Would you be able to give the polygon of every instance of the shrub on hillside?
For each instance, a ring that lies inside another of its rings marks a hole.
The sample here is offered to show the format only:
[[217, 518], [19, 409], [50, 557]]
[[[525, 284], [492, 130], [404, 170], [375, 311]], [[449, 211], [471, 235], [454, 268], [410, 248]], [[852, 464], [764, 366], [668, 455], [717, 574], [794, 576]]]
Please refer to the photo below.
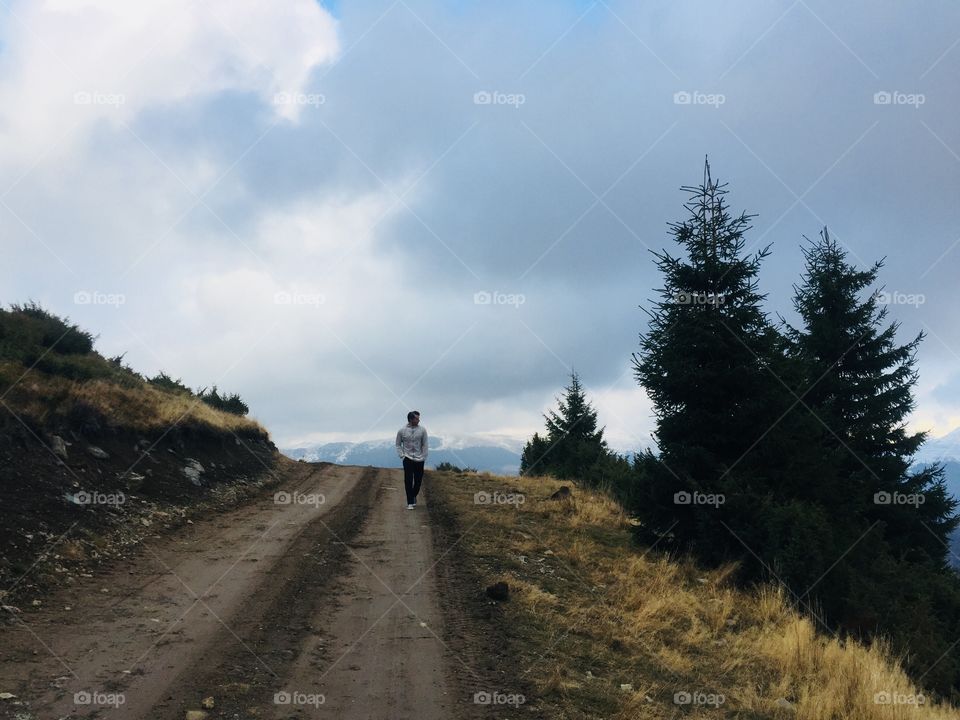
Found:
[[179, 394], [188, 395], [193, 396], [193, 391], [183, 383], [181, 378], [174, 379], [162, 370], [155, 376], [148, 379], [148, 382], [162, 389]]
[[69, 318], [62, 318], [48, 311], [34, 301], [29, 301], [23, 305], [11, 304], [11, 313], [14, 317], [10, 319], [17, 323], [16, 315], [27, 320], [26, 337], [34, 343], [64, 355], [88, 354], [93, 351], [94, 335], [81, 329], [75, 324], [69, 323]]
[[479, 472], [476, 468], [467, 467], [461, 468], [449, 462], [443, 461], [436, 466], [436, 471], [443, 472], [465, 473], [470, 472]]
[[244, 416], [248, 414], [249, 408], [242, 400], [238, 394], [234, 393], [229, 395], [225, 394], [221, 395], [218, 391], [216, 385], [209, 391], [201, 391], [198, 395], [207, 404], [216, 409], [240, 416]]
[[112, 371], [109, 377], [113, 381], [126, 387], [141, 387], [146, 380], [143, 375], [133, 369], [130, 365], [123, 362], [123, 358], [126, 353], [107, 359]]

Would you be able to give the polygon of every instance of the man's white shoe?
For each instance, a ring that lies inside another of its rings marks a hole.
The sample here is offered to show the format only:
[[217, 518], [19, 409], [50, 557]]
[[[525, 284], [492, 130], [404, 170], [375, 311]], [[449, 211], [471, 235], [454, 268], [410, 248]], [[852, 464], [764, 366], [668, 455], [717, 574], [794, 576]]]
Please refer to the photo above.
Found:
[[412, 504], [408, 504], [407, 507], [408, 510], [410, 510], [414, 509], [415, 506]]

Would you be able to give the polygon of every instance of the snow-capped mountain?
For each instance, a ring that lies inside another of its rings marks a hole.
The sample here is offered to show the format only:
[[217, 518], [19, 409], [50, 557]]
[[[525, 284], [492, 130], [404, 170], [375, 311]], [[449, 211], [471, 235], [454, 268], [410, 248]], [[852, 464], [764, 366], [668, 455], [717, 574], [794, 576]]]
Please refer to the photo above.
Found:
[[927, 463], [938, 461], [960, 461], [960, 428], [958, 428], [939, 438], [928, 439], [919, 450], [915, 458], [916, 462]]
[[[515, 475], [519, 472], [520, 456], [525, 440], [505, 435], [429, 436], [429, 451], [427, 467], [432, 468], [445, 461], [460, 467], [469, 467], [498, 474]], [[323, 461], [351, 465], [371, 465], [379, 467], [399, 467], [400, 462], [395, 450], [395, 439], [354, 442], [333, 442], [309, 445], [292, 448], [281, 448], [281, 452], [293, 459], [311, 462]]]

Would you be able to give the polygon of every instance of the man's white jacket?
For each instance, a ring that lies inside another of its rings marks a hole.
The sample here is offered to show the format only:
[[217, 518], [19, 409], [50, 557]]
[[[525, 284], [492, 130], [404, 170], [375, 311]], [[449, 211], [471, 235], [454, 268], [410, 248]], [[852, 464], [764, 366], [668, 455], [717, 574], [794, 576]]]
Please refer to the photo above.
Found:
[[415, 426], [407, 422], [405, 426], [401, 427], [396, 436], [396, 446], [397, 452], [400, 458], [406, 457], [418, 462], [422, 461], [426, 461], [428, 452], [428, 438], [426, 430], [422, 425]]

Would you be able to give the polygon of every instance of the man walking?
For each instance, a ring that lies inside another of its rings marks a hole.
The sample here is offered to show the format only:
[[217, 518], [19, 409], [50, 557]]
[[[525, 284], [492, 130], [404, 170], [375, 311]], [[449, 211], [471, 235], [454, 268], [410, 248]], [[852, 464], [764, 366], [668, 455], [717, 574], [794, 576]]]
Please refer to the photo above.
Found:
[[420, 412], [415, 410], [407, 414], [407, 424], [398, 431], [396, 438], [396, 449], [403, 463], [405, 488], [407, 501], [407, 509], [414, 509], [416, 505], [416, 499], [421, 486], [424, 471], [424, 467], [428, 452], [428, 439], [426, 429], [420, 425]]

